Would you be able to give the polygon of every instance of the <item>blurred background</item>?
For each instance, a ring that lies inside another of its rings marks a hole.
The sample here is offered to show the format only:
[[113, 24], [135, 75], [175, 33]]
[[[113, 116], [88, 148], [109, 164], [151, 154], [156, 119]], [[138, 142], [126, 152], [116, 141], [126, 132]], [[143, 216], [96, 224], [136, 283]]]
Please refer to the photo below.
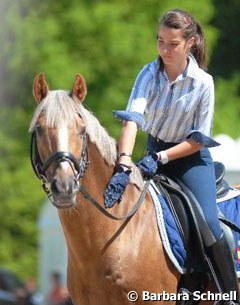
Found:
[[[87, 82], [88, 92], [85, 105], [93, 111], [112, 137], [119, 138], [121, 124], [112, 117], [112, 110], [124, 109], [135, 78], [142, 66], [156, 58], [156, 36], [159, 17], [168, 9], [177, 7], [191, 12], [204, 28], [208, 44], [208, 52], [209, 72], [214, 76], [216, 91], [215, 119], [213, 132], [215, 136], [221, 138], [223, 150], [214, 152], [217, 159], [224, 158], [230, 183], [240, 183], [239, 147], [240, 125], [240, 41], [239, 28], [240, 2], [236, 0], [203, 0], [199, 1], [185, 0], [140, 0], [136, 1], [128, 0], [96, 1], [90, 0], [0, 0], [0, 177], [0, 237], [0, 266], [12, 272], [25, 283], [31, 278], [35, 280], [39, 290], [45, 294], [50, 287], [49, 274], [55, 269], [59, 269], [65, 278], [66, 253], [61, 229], [56, 212], [45, 199], [45, 195], [31, 168], [29, 157], [30, 136], [27, 132], [35, 104], [32, 94], [32, 84], [34, 76], [40, 72], [44, 72], [51, 89], [71, 89], [76, 72], [83, 74]], [[136, 161], [142, 154], [145, 146], [145, 135], [139, 131], [134, 157]], [[231, 158], [231, 165], [226, 164]]]

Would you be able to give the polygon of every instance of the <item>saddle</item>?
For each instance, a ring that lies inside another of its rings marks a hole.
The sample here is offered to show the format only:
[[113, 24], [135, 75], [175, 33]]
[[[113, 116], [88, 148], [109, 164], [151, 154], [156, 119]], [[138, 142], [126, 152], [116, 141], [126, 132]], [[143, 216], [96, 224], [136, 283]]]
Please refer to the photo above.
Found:
[[[194, 196], [191, 192], [182, 182], [175, 178], [170, 178], [164, 175], [156, 175], [153, 179], [156, 185], [162, 193], [167, 201], [169, 205], [176, 222], [181, 235], [182, 235], [185, 245], [189, 244], [189, 235], [191, 223], [195, 227], [196, 225], [197, 235], [201, 233], [198, 232], [199, 226], [205, 226], [201, 217], [198, 203]], [[225, 170], [225, 166], [220, 162], [214, 162], [215, 170], [216, 188], [217, 198], [221, 198], [229, 191], [229, 187], [228, 183], [224, 180]], [[193, 218], [191, 222], [189, 218]], [[202, 230], [207, 231], [203, 227]]]
[[[179, 289], [186, 289], [189, 291], [194, 291], [198, 290], [203, 292], [206, 288], [208, 282], [210, 278], [209, 272], [209, 267], [206, 263], [206, 259], [207, 255], [205, 249], [206, 239], [211, 245], [212, 234], [203, 218], [200, 206], [196, 199], [189, 189], [180, 181], [174, 178], [170, 178], [164, 175], [158, 175], [153, 178], [155, 184], [167, 202], [177, 225], [187, 253], [187, 257], [186, 274], [182, 276], [182, 278], [179, 284]], [[225, 168], [223, 164], [219, 162], [215, 162], [216, 190], [218, 199], [222, 197], [228, 192], [229, 187], [226, 181], [224, 180]], [[234, 237], [229, 236], [229, 231], [227, 235], [230, 239]], [[204, 235], [205, 242], [202, 240]], [[225, 231], [224, 225], [222, 228]]]
[[225, 167], [223, 163], [219, 162], [214, 162], [215, 174], [216, 184], [216, 188], [217, 198], [221, 198], [229, 191], [229, 187], [228, 183], [224, 180], [225, 171]]

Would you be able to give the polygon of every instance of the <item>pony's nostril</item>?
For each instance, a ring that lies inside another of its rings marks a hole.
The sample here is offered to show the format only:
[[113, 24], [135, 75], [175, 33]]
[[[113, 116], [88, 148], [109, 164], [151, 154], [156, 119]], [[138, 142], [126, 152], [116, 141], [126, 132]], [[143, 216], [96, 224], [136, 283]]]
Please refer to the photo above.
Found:
[[76, 179], [64, 180], [66, 179], [61, 180], [55, 179], [52, 181], [51, 188], [52, 192], [55, 194], [60, 194], [65, 195], [63, 194], [70, 195], [74, 192], [75, 192], [79, 189], [79, 185], [77, 180]]
[[74, 179], [70, 181], [69, 181], [67, 185], [66, 186], [66, 192], [70, 195], [77, 192], [79, 189], [79, 184], [78, 180]]
[[54, 194], [65, 194], [63, 193], [70, 194], [71, 192], [71, 191], [68, 185], [65, 181], [61, 181], [60, 179], [60, 181], [56, 179], [54, 179], [51, 185], [51, 189]]
[[51, 189], [52, 193], [58, 194], [59, 192], [59, 190], [57, 185], [57, 181], [58, 180], [54, 179], [51, 184]]
[[72, 193], [73, 188], [72, 187], [72, 183], [68, 183], [66, 186], [66, 193], [69, 195], [73, 194]]

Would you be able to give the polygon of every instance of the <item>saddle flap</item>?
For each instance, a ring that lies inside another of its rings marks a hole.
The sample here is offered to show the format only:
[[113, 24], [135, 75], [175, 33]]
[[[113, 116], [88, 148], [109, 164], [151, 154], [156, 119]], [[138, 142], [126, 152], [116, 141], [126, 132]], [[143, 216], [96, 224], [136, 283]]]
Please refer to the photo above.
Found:
[[[193, 195], [190, 191], [181, 181], [169, 178], [164, 175], [159, 175], [161, 176], [154, 177], [154, 181], [158, 188], [161, 193], [163, 193], [171, 207], [172, 210], [174, 210], [175, 217], [178, 219], [177, 224], [180, 225], [180, 232], [183, 231], [184, 239], [187, 246], [190, 237], [189, 234], [191, 233], [192, 238], [194, 235], [195, 244], [197, 244], [199, 249], [199, 256], [204, 257], [205, 253], [203, 243], [202, 234], [199, 232], [205, 232], [207, 236], [210, 233], [208, 227], [205, 222], [199, 210], [199, 205]], [[181, 205], [175, 204], [175, 200], [171, 201], [171, 196], [168, 194], [174, 194], [172, 196], [173, 200], [175, 196], [178, 196]]]

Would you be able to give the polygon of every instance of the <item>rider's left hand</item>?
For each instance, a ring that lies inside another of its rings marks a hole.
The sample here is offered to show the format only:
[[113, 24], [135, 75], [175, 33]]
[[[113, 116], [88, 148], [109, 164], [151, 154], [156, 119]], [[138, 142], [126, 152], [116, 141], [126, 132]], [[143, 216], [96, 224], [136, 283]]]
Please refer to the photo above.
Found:
[[139, 161], [136, 164], [136, 165], [141, 171], [143, 175], [144, 176], [148, 178], [149, 178], [153, 177], [156, 173], [158, 168], [158, 155], [155, 153], [148, 155], [144, 157]]

